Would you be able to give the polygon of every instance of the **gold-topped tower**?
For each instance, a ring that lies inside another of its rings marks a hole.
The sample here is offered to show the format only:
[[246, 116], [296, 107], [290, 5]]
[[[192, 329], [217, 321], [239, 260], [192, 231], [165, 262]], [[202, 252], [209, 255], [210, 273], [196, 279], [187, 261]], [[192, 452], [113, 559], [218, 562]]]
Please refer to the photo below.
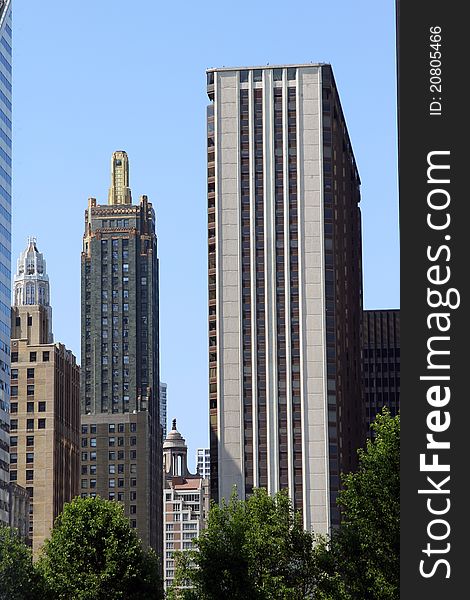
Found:
[[112, 156], [111, 167], [111, 184], [108, 196], [108, 205], [132, 204], [131, 191], [129, 185], [129, 163], [127, 153], [124, 151], [115, 151]]

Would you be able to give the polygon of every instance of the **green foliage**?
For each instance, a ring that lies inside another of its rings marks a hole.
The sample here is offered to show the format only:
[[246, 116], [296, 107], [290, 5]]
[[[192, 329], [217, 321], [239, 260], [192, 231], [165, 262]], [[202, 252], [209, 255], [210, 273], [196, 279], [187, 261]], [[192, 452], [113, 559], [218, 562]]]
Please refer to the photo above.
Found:
[[47, 587], [49, 597], [55, 600], [115, 600], [119, 599], [134, 600], [150, 600], [162, 598], [158, 560], [153, 550], [143, 550], [140, 542], [124, 514], [122, 506], [118, 503], [96, 498], [77, 498], [65, 506], [61, 515], [56, 519], [50, 539], [46, 541], [37, 564], [37, 570], [42, 576]]
[[394, 418], [385, 410], [376, 420], [373, 426], [375, 437], [359, 455], [359, 471], [343, 477], [343, 489], [338, 497], [343, 519], [341, 528], [328, 539], [303, 531], [299, 515], [295, 513], [287, 496], [282, 492], [271, 498], [265, 490], [259, 489], [247, 501], [240, 501], [234, 494], [228, 504], [213, 505], [209, 514], [208, 526], [196, 542], [196, 550], [178, 554], [175, 586], [168, 593], [168, 600], [298, 600], [311, 598], [317, 600], [397, 600], [399, 596], [399, 467], [400, 421], [398, 416]]
[[[213, 505], [209, 514], [207, 528], [196, 541], [197, 550], [180, 553], [178, 557], [175, 586], [169, 593], [169, 598], [212, 600], [228, 599], [235, 600], [299, 600], [312, 597], [315, 586], [315, 566], [313, 562], [313, 535], [303, 530], [299, 514], [295, 514], [287, 494], [282, 492], [270, 497], [264, 489], [257, 489], [247, 501], [240, 501], [234, 493], [228, 504]], [[191, 585], [192, 589], [180, 589], [185, 585]]]
[[16, 531], [4, 525], [0, 525], [0, 600], [32, 600], [40, 597], [36, 595], [37, 580], [33, 568], [31, 551], [24, 543]]
[[399, 504], [400, 422], [399, 416], [392, 418], [385, 409], [372, 426], [376, 437], [367, 443], [366, 450], [359, 450], [359, 470], [343, 477], [343, 489], [340, 493], [338, 503], [342, 509], [342, 524], [340, 530], [333, 535], [329, 545], [323, 543], [317, 550], [318, 560], [323, 561], [320, 568], [327, 574], [320, 587], [326, 598], [360, 600], [394, 600], [399, 598], [399, 546], [400, 508]]

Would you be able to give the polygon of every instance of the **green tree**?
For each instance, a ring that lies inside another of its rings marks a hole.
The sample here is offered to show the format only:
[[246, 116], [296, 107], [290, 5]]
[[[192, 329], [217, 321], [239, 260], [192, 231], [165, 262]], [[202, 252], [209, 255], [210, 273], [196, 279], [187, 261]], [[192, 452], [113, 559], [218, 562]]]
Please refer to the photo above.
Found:
[[47, 585], [49, 596], [55, 600], [113, 600], [117, 599], [136, 600], [150, 600], [162, 598], [158, 559], [153, 551], [144, 549], [124, 514], [122, 506], [118, 503], [97, 498], [77, 498], [65, 505], [63, 512], [56, 520], [49, 540], [46, 541], [36, 567]]
[[359, 451], [359, 471], [343, 476], [343, 488], [339, 495], [338, 503], [342, 510], [342, 523], [340, 529], [334, 533], [329, 543], [320, 544], [316, 551], [316, 567], [325, 573], [320, 587], [325, 598], [336, 600], [347, 598], [354, 600], [394, 600], [399, 598], [399, 560], [400, 508], [399, 501], [400, 483], [399, 476], [400, 454], [400, 416], [392, 418], [386, 408], [376, 419], [372, 427], [375, 434], [374, 439], [367, 442], [367, 449]]
[[31, 551], [25, 544], [16, 531], [4, 525], [0, 525], [0, 600], [31, 600], [37, 597], [37, 580], [33, 568]]
[[209, 600], [218, 600], [225, 598], [232, 600], [302, 600], [313, 597], [316, 573], [314, 563], [313, 534], [303, 530], [300, 515], [294, 511], [286, 493], [281, 492], [272, 497], [263, 489], [257, 489], [249, 499], [241, 502], [234, 493], [228, 504], [213, 505], [209, 514], [207, 527], [196, 542], [196, 549], [178, 554], [175, 585], [169, 594], [170, 598]]

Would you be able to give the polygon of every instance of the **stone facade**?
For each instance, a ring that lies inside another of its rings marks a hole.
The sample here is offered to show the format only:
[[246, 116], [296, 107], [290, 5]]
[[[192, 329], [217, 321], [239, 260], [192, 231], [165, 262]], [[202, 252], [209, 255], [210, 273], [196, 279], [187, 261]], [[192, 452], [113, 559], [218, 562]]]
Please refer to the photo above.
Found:
[[12, 310], [10, 434], [10, 479], [28, 490], [30, 501], [29, 535], [35, 555], [49, 536], [54, 520], [61, 512], [65, 502], [71, 501], [79, 493], [79, 430], [80, 422], [79, 399], [79, 384], [80, 370], [72, 353], [59, 343], [45, 343], [50, 331], [47, 307], [33, 305], [29, 306], [14, 306]]

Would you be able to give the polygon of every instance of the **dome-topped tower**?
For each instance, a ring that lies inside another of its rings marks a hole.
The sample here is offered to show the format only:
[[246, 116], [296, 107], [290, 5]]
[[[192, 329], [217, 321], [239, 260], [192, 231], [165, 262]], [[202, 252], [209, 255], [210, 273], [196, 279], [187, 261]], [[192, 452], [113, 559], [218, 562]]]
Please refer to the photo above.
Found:
[[173, 419], [172, 424], [172, 428], [163, 444], [164, 470], [164, 475], [167, 477], [186, 477], [190, 475], [187, 466], [187, 448], [185, 440], [176, 428], [176, 419]]
[[46, 269], [46, 262], [42, 253], [38, 252], [36, 237], [29, 237], [26, 248], [20, 255], [17, 262], [17, 270], [14, 280], [14, 298], [13, 302], [14, 306], [44, 306], [48, 315], [49, 327], [49, 343], [53, 342], [52, 329], [52, 309], [50, 305], [50, 295], [49, 278]]

